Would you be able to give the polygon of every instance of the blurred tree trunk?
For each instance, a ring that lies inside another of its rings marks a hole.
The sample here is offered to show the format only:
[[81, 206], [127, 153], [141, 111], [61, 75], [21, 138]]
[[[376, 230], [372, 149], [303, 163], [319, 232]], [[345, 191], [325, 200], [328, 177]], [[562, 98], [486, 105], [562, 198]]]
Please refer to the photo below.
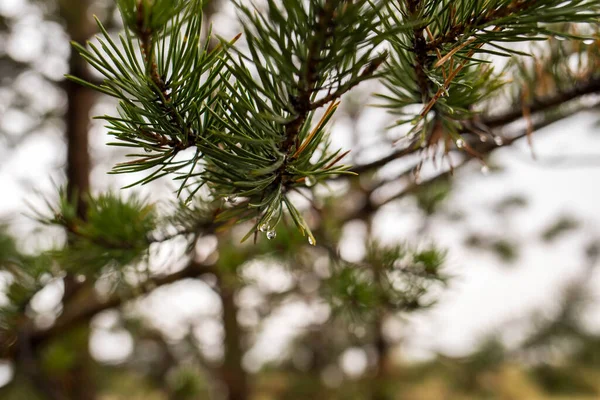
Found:
[[222, 368], [222, 379], [226, 387], [228, 400], [247, 400], [249, 397], [248, 379], [246, 371], [242, 367], [243, 350], [242, 343], [242, 332], [237, 320], [238, 307], [235, 303], [235, 286], [226, 278], [231, 278], [230, 276], [221, 274], [219, 278], [220, 289], [219, 294], [221, 299], [223, 312], [224, 342], [224, 360]]
[[[375, 367], [374, 375], [372, 380], [371, 395], [371, 400], [391, 400], [387, 394], [387, 386], [388, 368], [390, 345], [385, 339], [384, 330], [384, 323], [387, 312], [384, 305], [387, 301], [385, 297], [386, 290], [383, 287], [383, 278], [381, 268], [377, 265], [373, 265], [372, 270], [375, 284], [379, 287], [378, 291], [382, 297], [382, 303], [376, 311], [376, 315], [372, 323], [373, 335], [373, 343], [377, 359], [377, 363]], [[372, 217], [367, 217], [365, 221], [367, 228], [367, 237], [371, 238], [373, 233], [373, 224]]]
[[[66, 127], [65, 136], [67, 149], [66, 168], [67, 194], [69, 200], [77, 202], [77, 213], [80, 218], [84, 219], [86, 215], [86, 197], [90, 190], [89, 178], [91, 165], [90, 159], [88, 134], [91, 109], [95, 101], [95, 95], [91, 90], [70, 81], [64, 81], [64, 88], [67, 98], [67, 111], [65, 117]], [[88, 350], [90, 330], [87, 324], [79, 328], [82, 336], [77, 342], [73, 344], [71, 350], [75, 356], [73, 364], [59, 379], [66, 396], [71, 399], [86, 400], [92, 400], [96, 398], [93, 374], [94, 363]], [[67, 32], [72, 41], [84, 44], [94, 32], [94, 26], [91, 22], [89, 10], [89, 0], [80, 0], [75, 2], [67, 0], [59, 0], [59, 10], [67, 28]], [[87, 78], [85, 61], [73, 51], [69, 63], [70, 69], [69, 74], [83, 78]], [[69, 301], [82, 285], [71, 273], [64, 278], [64, 291], [63, 302]]]
[[384, 316], [381, 312], [376, 318], [373, 324], [374, 334], [374, 346], [377, 358], [376, 370], [372, 381], [371, 400], [390, 400], [386, 393], [389, 353], [390, 347], [384, 336], [383, 327]]
[[[89, 89], [70, 81], [64, 80], [63, 86], [67, 96], [67, 111], [65, 117], [66, 128], [65, 135], [65, 140], [67, 148], [66, 171], [67, 197], [72, 202], [77, 201], [77, 215], [84, 220], [86, 216], [86, 197], [90, 190], [89, 176], [91, 167], [88, 134], [91, 109], [95, 101], [95, 93]], [[72, 41], [84, 44], [94, 32], [88, 10], [89, 4], [88, 0], [79, 1], [74, 4], [66, 0], [60, 0], [60, 13], [66, 23], [67, 31]], [[86, 63], [76, 52], [72, 51], [69, 62], [70, 74], [84, 79], [88, 78]], [[72, 275], [67, 275], [64, 280], [64, 301], [70, 299], [80, 286]]]
[[[88, 144], [88, 133], [91, 109], [95, 100], [95, 95], [91, 90], [70, 81], [65, 81], [64, 85], [67, 96], [68, 104], [67, 113], [65, 117], [67, 126], [66, 133], [67, 155], [66, 172], [68, 197], [72, 200], [78, 198], [77, 209], [80, 217], [85, 216], [85, 197], [90, 189], [89, 177], [90, 169], [90, 158]], [[81, 44], [85, 43], [93, 33], [93, 26], [90, 21], [88, 9], [88, 0], [82, 0], [75, 2], [62, 0], [60, 4], [60, 12], [66, 23], [68, 33], [71, 39]], [[70, 60], [70, 74], [83, 78], [87, 78], [85, 61], [73, 51]]]

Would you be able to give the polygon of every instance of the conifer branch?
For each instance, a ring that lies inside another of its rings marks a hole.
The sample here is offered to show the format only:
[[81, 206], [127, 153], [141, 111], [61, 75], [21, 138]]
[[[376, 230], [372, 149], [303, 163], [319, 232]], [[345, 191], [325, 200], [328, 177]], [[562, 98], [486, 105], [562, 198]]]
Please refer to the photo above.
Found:
[[[491, 24], [495, 21], [518, 13], [529, 7], [534, 7], [540, 0], [514, 0], [509, 3], [496, 8], [489, 9], [486, 13], [478, 15], [473, 15], [467, 20], [454, 25], [446, 32], [439, 36], [434, 38], [426, 43], [425, 47], [426, 51], [434, 51], [446, 44], [455, 44], [458, 38], [466, 32], [472, 32], [477, 29], [481, 29]], [[450, 7], [456, 7], [451, 5]]]
[[337, 99], [364, 80], [369, 79], [387, 58], [387, 53], [383, 53], [370, 61], [358, 77], [350, 80], [336, 89], [317, 101], [311, 102], [312, 97], [317, 90], [317, 84], [322, 78], [319, 70], [322, 59], [322, 53], [333, 34], [336, 22], [336, 7], [347, 2], [349, 0], [326, 0], [324, 4], [320, 9], [317, 17], [316, 26], [308, 46], [307, 56], [303, 66], [304, 73], [300, 77], [295, 86], [298, 88], [298, 95], [293, 97], [292, 105], [296, 114], [295, 118], [285, 125], [285, 140], [282, 144], [282, 150], [287, 153], [294, 146], [298, 149], [298, 135], [310, 112], [323, 106]]
[[[426, 179], [418, 183], [413, 181], [408, 182], [406, 186], [397, 193], [387, 198], [380, 202], [376, 203], [369, 199], [373, 192], [390, 181], [381, 182], [371, 188], [366, 192], [367, 200], [363, 206], [346, 215], [341, 216], [337, 221], [347, 222], [356, 219], [363, 219], [370, 216], [376, 211], [387, 204], [400, 199], [413, 193], [421, 187], [446, 179], [452, 176], [455, 170], [466, 165], [474, 159], [489, 155], [498, 149], [507, 147], [527, 137], [529, 133], [529, 128], [525, 128], [514, 134], [509, 137], [505, 137], [502, 144], [497, 144], [493, 142], [483, 142], [473, 143], [473, 153], [463, 152], [461, 154], [463, 158], [449, 170], [441, 171]], [[581, 107], [570, 107], [567, 109], [556, 113], [550, 114], [533, 122], [533, 130], [537, 131], [554, 123], [562, 119], [572, 116], [581, 111]], [[409, 168], [392, 180], [407, 179], [413, 172], [413, 168]], [[360, 170], [365, 172], [370, 165], [366, 165]], [[394, 156], [391, 155], [385, 160], [392, 161]], [[406, 149], [406, 153], [410, 154], [410, 150]], [[381, 166], [385, 164], [377, 164], [377, 166]]]
[[[427, 76], [426, 70], [429, 69], [431, 63], [427, 53], [426, 43], [423, 26], [418, 26], [413, 29], [413, 46], [412, 50], [415, 56], [415, 63], [414, 67], [418, 86], [421, 92], [422, 102], [424, 105], [430, 101], [430, 86], [431, 82]], [[411, 19], [416, 20], [420, 17], [420, 12], [421, 0], [407, 0], [409, 15]]]
[[[31, 331], [31, 345], [37, 346], [70, 330], [77, 325], [88, 322], [92, 317], [102, 311], [120, 306], [142, 294], [146, 294], [159, 287], [171, 284], [187, 278], [195, 278], [205, 273], [211, 272], [211, 267], [191, 260], [188, 265], [180, 271], [151, 278], [139, 285], [135, 293], [116, 292], [107, 298], [100, 298], [94, 292], [93, 287], [87, 286], [74, 298], [64, 305], [64, 310], [52, 327]], [[446, 179], [452, 173], [449, 171], [443, 171], [433, 177], [427, 179], [419, 185], [411, 183], [403, 190], [379, 203], [368, 201], [361, 207], [346, 215], [341, 216], [338, 221], [342, 223], [359, 218], [364, 218], [371, 215], [382, 206], [409, 194], [418, 188], [440, 179]], [[481, 143], [476, 146], [476, 150], [481, 154], [488, 154], [499, 148], [506, 147], [527, 136], [527, 130], [523, 131], [506, 139], [501, 147], [492, 143]], [[13, 358], [20, 350], [20, 346], [26, 345], [20, 341], [12, 340], [8, 337], [0, 338], [3, 344], [1, 356], [9, 358]], [[556, 114], [535, 123], [535, 129], [539, 129], [579, 111], [578, 109]], [[465, 157], [456, 168], [466, 165], [473, 157], [464, 153]], [[209, 233], [215, 225], [209, 223], [205, 227]], [[368, 196], [379, 186], [367, 193]], [[398, 178], [405, 177], [408, 173]], [[367, 170], [366, 166], [362, 170]]]
[[[250, 232], [273, 229], [282, 218], [285, 209], [303, 234], [311, 235], [307, 225], [286, 194], [292, 189], [350, 172], [348, 166], [337, 164], [346, 152], [341, 149], [329, 153], [326, 129], [342, 96], [364, 80], [381, 75], [391, 94], [380, 96], [389, 102], [391, 111], [403, 116], [398, 124], [411, 123], [410, 148], [399, 151], [396, 156], [411, 154], [421, 145], [428, 147], [440, 142], [448, 152], [450, 144], [464, 144], [465, 124], [474, 118], [476, 106], [505, 83], [481, 60], [472, 58], [484, 51], [483, 45], [505, 40], [530, 40], [527, 35], [547, 36], [550, 32], [544, 24], [565, 21], [590, 21], [596, 14], [585, 10], [587, 6], [599, 7], [599, 0], [580, 0], [564, 5], [557, 0], [527, 2], [520, 0], [448, 3], [444, 0], [406, 0], [398, 3], [382, 0], [289, 0], [282, 4], [269, 0], [264, 15], [240, 0], [236, 4], [241, 13], [249, 51], [245, 53], [228, 44], [222, 47], [226, 60], [199, 48], [201, 0], [118, 0], [127, 30], [120, 49], [102, 27], [102, 50], [78, 48], [82, 55], [108, 79], [102, 85], [86, 84], [121, 100], [118, 117], [105, 117], [113, 134], [126, 146], [145, 150], [149, 155], [132, 154], [137, 158], [117, 165], [115, 172], [136, 172], [152, 168], [155, 172], [135, 183], [145, 183], [162, 176], [171, 175], [186, 167], [178, 194], [187, 188], [190, 201], [202, 186], [208, 188], [213, 199], [239, 199], [223, 207], [216, 220], [225, 225], [252, 220], [256, 222]], [[377, 73], [388, 53], [375, 54], [378, 45], [390, 41], [392, 54], [383, 74]], [[187, 147], [196, 147], [196, 153], [187, 160], [177, 162], [174, 156]], [[317, 109], [331, 104], [315, 128], [310, 128]], [[144, 64], [141, 68], [132, 46], [131, 31], [137, 40]], [[422, 104], [421, 113], [405, 112], [406, 107]], [[504, 48], [504, 54], [515, 54]], [[315, 163], [314, 154], [321, 154]]]
[[[64, 334], [80, 324], [88, 322], [92, 317], [105, 310], [119, 307], [128, 301], [149, 293], [157, 288], [178, 282], [184, 279], [193, 278], [212, 271], [211, 267], [191, 260], [188, 265], [180, 271], [149, 278], [137, 286], [135, 290], [128, 293], [116, 292], [106, 298], [98, 297], [93, 286], [87, 285], [73, 298], [65, 305], [62, 313], [51, 327], [42, 329], [33, 330], [30, 334], [31, 345], [38, 346], [53, 338]], [[25, 345], [19, 341], [3, 344], [0, 356], [10, 358], [19, 353], [19, 346]]]
[[510, 110], [504, 113], [483, 118], [482, 123], [491, 128], [501, 126], [521, 118], [523, 113], [523, 107], [527, 107], [531, 113], [543, 112], [559, 106], [587, 95], [600, 94], [600, 77], [591, 77], [589, 80], [585, 79], [566, 89], [560, 90], [554, 95], [547, 97], [534, 97], [530, 103], [526, 104], [517, 104]]
[[310, 101], [315, 87], [319, 79], [319, 65], [321, 58], [321, 52], [331, 34], [331, 26], [333, 22], [335, 3], [339, 0], [326, 0], [317, 17], [316, 26], [308, 46], [307, 57], [304, 64], [304, 72], [297, 83], [299, 93], [292, 101], [296, 117], [285, 126], [285, 140], [281, 146], [282, 150], [287, 154], [294, 145], [298, 149], [298, 134], [306, 119], [311, 109]]
[[159, 73], [153, 49], [154, 40], [153, 39], [153, 32], [151, 28], [146, 26], [144, 21], [146, 12], [143, 0], [137, 0], [137, 7], [136, 32], [139, 38], [141, 50], [147, 69], [149, 73], [149, 77], [156, 86], [162, 93], [167, 103], [170, 101], [169, 93], [167, 92], [167, 88]]
[[[474, 122], [481, 126], [487, 128], [500, 128], [522, 118], [523, 116], [523, 108], [527, 107], [531, 113], [546, 113], [551, 111], [555, 108], [573, 101], [579, 101], [582, 97], [596, 94], [600, 94], [600, 78], [596, 77], [576, 84], [572, 87], [545, 98], [534, 97], [532, 101], [525, 105], [518, 103], [507, 111], [494, 115], [486, 115], [478, 116], [472, 121], [467, 120], [460, 122], [463, 126], [460, 132], [464, 134], [472, 132], [472, 127]], [[422, 149], [413, 142], [412, 144], [393, 152], [370, 163], [358, 165], [352, 168], [351, 171], [360, 174], [376, 169], [402, 157], [420, 152]]]
[[187, 148], [195, 145], [195, 133], [183, 125], [183, 118], [177, 111], [176, 105], [172, 104], [170, 89], [160, 74], [158, 68], [154, 51], [154, 37], [155, 33], [150, 26], [147, 26], [145, 22], [147, 13], [152, 13], [152, 9], [147, 10], [143, 0], [137, 0], [137, 16], [136, 20], [135, 31], [140, 41], [140, 47], [143, 58], [145, 62], [148, 77], [154, 86], [153, 90], [157, 92], [158, 99], [163, 109], [166, 113], [176, 132], [180, 132], [186, 139], [182, 140], [180, 135], [172, 135], [170, 140], [165, 140], [163, 136], [140, 128], [139, 134], [150, 138], [159, 139], [158, 143], [162, 146], [166, 145], [171, 148], [174, 154]]

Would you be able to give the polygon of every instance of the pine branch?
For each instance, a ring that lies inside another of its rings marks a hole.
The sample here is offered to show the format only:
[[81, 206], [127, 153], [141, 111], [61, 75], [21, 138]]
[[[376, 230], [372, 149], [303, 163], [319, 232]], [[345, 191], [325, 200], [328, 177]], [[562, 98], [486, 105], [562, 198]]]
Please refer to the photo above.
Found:
[[[428, 56], [426, 42], [424, 34], [424, 30], [422, 26], [418, 26], [413, 29], [413, 46], [412, 50], [415, 55], [415, 63], [414, 67], [418, 86], [421, 92], [422, 100], [422, 104], [427, 104], [430, 100], [430, 89], [431, 83], [425, 71], [431, 67], [431, 61]], [[408, 0], [408, 10], [410, 18], [417, 20], [420, 16], [422, 1], [420, 0]]]
[[[472, 132], [472, 128], [475, 124], [486, 128], [500, 128], [513, 122], [523, 118], [523, 110], [524, 106], [530, 109], [531, 113], [545, 113], [568, 102], [580, 100], [584, 96], [596, 94], [600, 93], [600, 78], [596, 78], [588, 81], [579, 83], [569, 90], [564, 90], [552, 96], [545, 98], [535, 98], [533, 102], [525, 105], [521, 104], [517, 104], [509, 110], [497, 115], [484, 115], [471, 121], [463, 121], [464, 128], [460, 132], [464, 134]], [[393, 152], [388, 155], [369, 163], [355, 166], [350, 171], [360, 174], [374, 170], [402, 157], [420, 152], [422, 148], [418, 146], [418, 142], [414, 142], [408, 146]]]
[[[124, 173], [154, 170], [150, 174], [132, 185], [149, 182], [162, 176], [173, 174], [187, 168], [189, 177], [193, 168], [199, 164], [202, 153], [198, 151], [186, 160], [174, 159], [182, 150], [199, 145], [209, 130], [220, 130], [220, 123], [209, 111], [219, 101], [217, 94], [222, 83], [219, 75], [224, 66], [224, 61], [218, 57], [223, 50], [223, 46], [208, 52], [209, 39], [201, 46], [202, 26], [201, 1], [165, 0], [118, 0], [119, 9], [124, 19], [125, 31], [116, 42], [98, 20], [101, 36], [97, 38], [101, 48], [92, 43], [88, 43], [89, 49], [77, 44], [73, 44], [79, 52], [105, 79], [99, 85], [69, 75], [71, 80], [120, 100], [118, 108], [119, 116], [104, 116], [111, 134], [117, 137], [118, 142], [110, 144], [144, 150], [148, 154], [128, 154], [135, 159], [115, 165], [113, 173]], [[184, 178], [181, 191], [188, 182]]]
[[154, 41], [153, 36], [154, 33], [150, 27], [146, 27], [144, 22], [145, 20], [144, 16], [146, 12], [143, 0], [138, 0], [137, 5], [136, 33], [140, 40], [140, 45], [142, 53], [146, 66], [146, 68], [149, 73], [149, 77], [156, 86], [162, 93], [166, 102], [170, 102], [170, 97], [167, 91], [166, 85], [159, 74], [153, 48]]
[[[145, 25], [145, 15], [153, 10], [146, 10], [144, 0], [137, 0], [137, 15], [135, 31], [140, 41], [140, 47], [143, 58], [145, 62], [148, 77], [154, 86], [153, 88], [164, 111], [173, 125], [176, 132], [180, 132], [180, 135], [173, 135], [170, 140], [166, 140], [165, 136], [140, 128], [139, 134], [147, 138], [158, 140], [158, 143], [162, 146], [166, 145], [172, 148], [174, 154], [195, 144], [196, 133], [183, 126], [183, 117], [177, 112], [177, 108], [173, 105], [169, 87], [160, 75], [154, 52], [155, 34], [151, 27]], [[187, 140], [179, 139], [183, 135]]]
[[492, 128], [508, 124], [521, 118], [523, 112], [523, 108], [527, 107], [532, 113], [543, 112], [559, 106], [587, 95], [597, 94], [600, 93], [600, 78], [598, 77], [586, 81], [578, 82], [571, 87], [565, 90], [561, 90], [557, 93], [549, 97], [543, 98], [535, 97], [531, 103], [525, 104], [518, 104], [509, 111], [495, 116], [491, 116], [482, 118], [483, 125]]
[[303, 65], [304, 72], [295, 86], [300, 89], [298, 95], [293, 97], [292, 102], [296, 117], [285, 126], [286, 138], [281, 147], [287, 153], [294, 145], [298, 149], [298, 135], [301, 128], [308, 116], [309, 112], [319, 108], [337, 99], [364, 80], [369, 79], [384, 61], [387, 57], [386, 53], [379, 55], [368, 64], [356, 79], [352, 79], [337, 88], [334, 92], [330, 92], [324, 97], [316, 101], [310, 101], [317, 90], [317, 84], [322, 78], [320, 68], [323, 52], [332, 36], [335, 25], [336, 7], [348, 0], [326, 0], [324, 4], [320, 9], [317, 17], [316, 26], [308, 46], [307, 57]]
[[[192, 261], [185, 268], [177, 272], [150, 278], [139, 285], [135, 290], [128, 293], [116, 292], [106, 298], [101, 298], [96, 295], [94, 287], [88, 285], [83, 288], [78, 293], [69, 303], [65, 304], [62, 313], [50, 328], [34, 330], [30, 333], [30, 342], [32, 346], [36, 347], [55, 337], [62, 335], [78, 325], [86, 323], [97, 314], [105, 310], [119, 307], [123, 304], [140, 296], [146, 294], [159, 287], [175, 283], [184, 279], [193, 278], [212, 271], [211, 267]], [[0, 353], [2, 357], [10, 358], [17, 354], [24, 343], [16, 341], [2, 349]]]
[[[489, 25], [493, 25], [493, 22], [500, 19], [515, 15], [524, 10], [535, 7], [535, 5], [542, 2], [539, 0], [514, 0], [509, 3], [496, 8], [492, 8], [483, 14], [473, 14], [470, 18], [451, 27], [450, 30], [439, 36], [431, 39], [425, 46], [426, 51], [435, 51], [446, 44], [455, 44], [458, 38], [466, 32], [472, 32], [484, 28]], [[450, 6], [455, 8], [457, 6]]]
[[[118, 47], [102, 26], [101, 50], [90, 44], [91, 50], [77, 47], [84, 57], [108, 79], [101, 85], [86, 84], [121, 100], [119, 117], [105, 117], [112, 132], [124, 146], [145, 150], [149, 155], [133, 154], [134, 160], [116, 165], [115, 172], [136, 172], [149, 169], [155, 170], [136, 184], [178, 173], [182, 183], [177, 195], [188, 189], [190, 201], [201, 187], [208, 187], [213, 199], [239, 199], [224, 206], [216, 221], [229, 224], [254, 221], [246, 239], [257, 231], [266, 231], [268, 237], [274, 237], [274, 229], [286, 211], [302, 233], [315, 243], [307, 224], [287, 195], [290, 190], [349, 172], [349, 167], [337, 164], [346, 153], [340, 150], [330, 152], [326, 129], [340, 98], [359, 83], [376, 76], [388, 53], [375, 54], [378, 45], [389, 39], [393, 54], [383, 76], [391, 95], [382, 95], [391, 110], [403, 117], [397, 124], [411, 123], [410, 146], [374, 164], [374, 168], [395, 157], [409, 155], [422, 145], [428, 148], [441, 144], [446, 152], [464, 145], [465, 126], [474, 118], [476, 106], [504, 84], [477, 55], [494, 52], [482, 45], [488, 44], [504, 55], [516, 52], [501, 47], [497, 42], [535, 39], [552, 34], [547, 24], [558, 22], [591, 22], [597, 15], [600, 0], [579, 0], [564, 4], [558, 0], [539, 1], [501, 0], [478, 2], [463, 0], [451, 5], [445, 0], [407, 0], [399, 3], [382, 0], [288, 0], [281, 5], [269, 0], [264, 14], [240, 1], [236, 4], [241, 13], [248, 46], [247, 54], [223, 42], [226, 60], [199, 48], [202, 2], [175, 0], [118, 0], [127, 30]], [[196, 153], [181, 162], [174, 158], [187, 147], [196, 147]], [[329, 105], [322, 119], [311, 128], [316, 109]], [[422, 104], [421, 113], [407, 112], [407, 107]], [[137, 38], [139, 49], [133, 50], [131, 32]], [[139, 65], [137, 51], [142, 53], [143, 67]], [[536, 111], [524, 105], [520, 113]], [[314, 154], [321, 154], [315, 163]]]
[[[525, 54], [514, 49], [502, 46], [502, 42], [539, 40], [554, 35], [565, 38], [578, 38], [575, 34], [553, 30], [552, 24], [571, 22], [595, 23], [600, 9], [600, 2], [596, 0], [580, 0], [566, 3], [559, 0], [538, 1], [504, 0], [484, 2], [460, 1], [451, 4], [441, 0], [408, 0], [387, 8], [386, 30], [411, 20], [413, 28], [409, 33], [401, 32], [390, 37], [392, 56], [384, 75], [384, 84], [391, 94], [380, 94], [390, 112], [403, 116], [396, 124], [414, 124], [406, 136], [413, 138], [418, 136], [421, 143], [428, 147], [441, 142], [448, 152], [452, 143], [459, 149], [462, 145], [462, 122], [475, 116], [478, 103], [487, 98], [505, 84], [482, 57], [488, 54], [507, 56]], [[411, 106], [423, 104], [419, 114], [407, 110]], [[435, 135], [444, 137], [442, 141]]]
[[[80, 291], [77, 296], [64, 306], [64, 311], [52, 327], [40, 330], [34, 330], [31, 334], [31, 342], [33, 346], [38, 346], [52, 338], [67, 332], [77, 325], [88, 322], [93, 316], [102, 311], [120, 306], [130, 300], [148, 293], [156, 288], [174, 283], [183, 279], [194, 278], [212, 271], [211, 267], [192, 261], [185, 268], [177, 272], [150, 278], [144, 282], [134, 291], [128, 293], [118, 292], [107, 298], [99, 298], [95, 295], [93, 287], [87, 286]], [[389, 203], [412, 193], [419, 188], [441, 179], [447, 179], [452, 172], [444, 171], [435, 176], [427, 179], [420, 184], [410, 183], [401, 191], [379, 203], [368, 201], [361, 207], [346, 215], [341, 216], [336, 220], [341, 224], [351, 220], [369, 217], [381, 207]], [[497, 149], [509, 146], [528, 135], [525, 130], [509, 138], [505, 138], [503, 145], [497, 145], [489, 142], [476, 144], [473, 150], [482, 155], [487, 155]], [[580, 109], [572, 109], [565, 112], [555, 114], [535, 122], [535, 130], [540, 129], [580, 111]], [[17, 354], [22, 343], [17, 341], [6, 345], [1, 356], [10, 358]], [[455, 169], [465, 165], [475, 157], [467, 153], [463, 153], [464, 158]], [[207, 231], [211, 231], [215, 226], [210, 224], [206, 226]], [[368, 196], [379, 186], [371, 189]], [[396, 179], [408, 176], [409, 172]]]
[[311, 108], [310, 101], [315, 87], [319, 79], [319, 65], [321, 58], [321, 52], [331, 34], [331, 26], [333, 22], [334, 6], [337, 0], [326, 0], [318, 15], [317, 19], [316, 28], [311, 39], [309, 41], [307, 57], [304, 63], [304, 73], [296, 85], [299, 89], [299, 95], [293, 99], [292, 104], [297, 115], [294, 119], [285, 126], [285, 132], [286, 138], [282, 145], [282, 150], [287, 154], [294, 144], [298, 149], [298, 134], [308, 115]]
[[[472, 152], [462, 152], [463, 159], [451, 169], [441, 172], [432, 177], [417, 183], [412, 181], [404, 188], [396, 194], [379, 203], [370, 205], [369, 209], [378, 209], [391, 202], [397, 200], [413, 193], [421, 187], [446, 179], [453, 175], [456, 169], [466, 165], [471, 161], [488, 155], [494, 151], [500, 148], [508, 147], [522, 139], [527, 138], [530, 132], [527, 128], [511, 136], [503, 138], [502, 144], [498, 144], [493, 142], [483, 142], [477, 141], [472, 147]], [[572, 107], [564, 111], [549, 115], [533, 123], [533, 130], [537, 131], [565, 118], [572, 116], [581, 111], [581, 108], [574, 108]], [[412, 174], [413, 169], [411, 168], [395, 179], [406, 178]], [[354, 219], [358, 215], [364, 214], [362, 210], [358, 210], [355, 215], [345, 217], [344, 220], [348, 221]]]
[[[287, 198], [287, 192], [299, 186], [312, 186], [319, 180], [335, 174], [344, 174], [349, 167], [336, 164], [342, 157], [342, 150], [329, 153], [326, 127], [338, 105], [337, 100], [359, 83], [373, 76], [386, 57], [385, 53], [372, 57], [376, 46], [382, 40], [376, 29], [382, 2], [337, 0], [290, 0], [283, 9], [270, 0], [266, 16], [241, 3], [237, 5], [248, 21], [244, 25], [248, 46], [249, 56], [236, 49], [230, 55], [230, 70], [235, 81], [228, 84], [227, 100], [221, 113], [225, 129], [223, 133], [215, 133], [215, 138], [203, 151], [209, 159], [209, 166], [202, 177], [213, 184], [215, 196], [245, 198], [222, 214], [221, 218], [241, 222], [253, 219], [255, 224], [244, 239], [248, 238], [256, 231], [265, 231], [269, 237], [273, 237], [274, 228], [282, 218], [284, 209], [311, 243], [315, 241], [300, 213]], [[315, 127], [310, 128], [317, 109], [329, 103], [329, 107]], [[250, 73], [246, 63], [251, 63], [257, 71], [256, 77]], [[317, 162], [311, 159], [316, 151], [322, 155]]]

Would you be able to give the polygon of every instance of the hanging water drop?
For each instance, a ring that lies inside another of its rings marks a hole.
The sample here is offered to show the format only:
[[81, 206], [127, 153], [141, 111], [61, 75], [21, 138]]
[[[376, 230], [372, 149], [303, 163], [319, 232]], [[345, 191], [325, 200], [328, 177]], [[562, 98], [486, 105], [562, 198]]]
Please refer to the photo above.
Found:
[[489, 167], [487, 165], [483, 165], [481, 168], [481, 173], [484, 175], [488, 175], [490, 171]]
[[266, 235], [267, 239], [271, 240], [275, 238], [276, 236], [276, 232], [274, 230], [270, 230], [268, 231], [267, 231]]
[[499, 146], [503, 145], [504, 143], [503, 139], [499, 136], [496, 136], [494, 139], [495, 144]]
[[465, 141], [461, 138], [456, 140], [456, 144], [457, 148], [461, 149], [465, 147]]
[[420, 169], [421, 169], [420, 165], [412, 171], [413, 176], [415, 185], [419, 185], [421, 182]]
[[270, 227], [265, 223], [263, 224], [261, 224], [258, 229], [259, 229], [260, 232], [264, 232], [269, 231]]
[[315, 245], [315, 241], [312, 236], [309, 236], [308, 239], [308, 243], [313, 246]]
[[305, 179], [305, 184], [307, 187], [311, 187], [315, 185], [316, 183], [317, 182], [315, 177], [313, 176], [307, 176]]
[[480, 136], [480, 141], [484, 143], [487, 142], [488, 139], [487, 136], [483, 135]]

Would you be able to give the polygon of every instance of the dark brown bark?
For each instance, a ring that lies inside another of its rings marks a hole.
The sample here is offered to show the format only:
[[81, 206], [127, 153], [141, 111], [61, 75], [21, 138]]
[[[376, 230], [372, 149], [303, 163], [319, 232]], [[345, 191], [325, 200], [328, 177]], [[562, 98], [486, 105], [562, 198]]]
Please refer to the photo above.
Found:
[[[67, 148], [66, 167], [65, 173], [66, 177], [67, 197], [72, 203], [76, 201], [78, 218], [86, 219], [86, 198], [90, 190], [89, 176], [91, 167], [89, 148], [89, 129], [91, 109], [95, 101], [95, 94], [89, 89], [70, 81], [64, 81], [63, 85], [67, 98], [67, 111], [65, 117], [66, 128], [65, 133], [65, 140]], [[67, 27], [67, 31], [72, 40], [82, 44], [91, 36], [93, 29], [88, 17], [88, 0], [83, 0], [73, 7], [65, 2], [61, 3], [60, 14], [64, 19]], [[73, 51], [69, 60], [70, 74], [84, 79], [87, 77], [85, 61]], [[68, 300], [77, 291], [80, 286], [71, 275], [67, 275], [64, 280], [65, 286], [64, 300]]]
[[90, 116], [90, 110], [93, 105], [95, 96], [91, 91], [72, 82], [66, 82], [65, 85], [68, 101], [68, 108], [66, 118], [67, 127], [66, 131], [67, 153], [66, 173], [67, 181], [67, 193], [70, 200], [77, 200], [77, 212], [81, 219], [85, 217], [86, 202], [85, 198], [90, 189], [89, 179], [90, 163], [90, 159], [88, 145], [88, 131]]
[[[87, 197], [90, 190], [89, 174], [91, 168], [88, 133], [90, 122], [91, 109], [95, 101], [95, 95], [91, 90], [69, 81], [64, 81], [64, 88], [67, 98], [67, 111], [65, 117], [66, 127], [65, 136], [67, 149], [66, 168], [67, 196], [70, 202], [76, 202], [78, 216], [82, 219], [86, 219], [87, 209]], [[82, 337], [73, 346], [73, 350], [77, 355], [72, 367], [57, 379], [61, 386], [65, 397], [81, 400], [92, 400], [96, 398], [93, 374], [94, 362], [88, 351], [89, 327], [81, 326]], [[65, 21], [68, 33], [72, 40], [82, 44], [91, 36], [93, 29], [88, 10], [89, 4], [88, 0], [81, 0], [75, 5], [70, 2], [60, 2], [60, 12]], [[65, 303], [74, 296], [82, 287], [70, 273], [64, 279], [64, 294], [63, 299]], [[71, 75], [86, 78], [84, 61], [73, 51], [69, 62]]]
[[[386, 391], [386, 382], [388, 375], [388, 367], [390, 346], [385, 337], [383, 330], [384, 321], [387, 314], [386, 309], [387, 299], [385, 296], [386, 291], [383, 286], [384, 277], [380, 265], [372, 265], [372, 270], [374, 282], [377, 287], [380, 294], [380, 305], [372, 324], [373, 336], [373, 344], [377, 358], [377, 362], [373, 377], [371, 380], [371, 387], [370, 394], [371, 400], [389, 400]], [[372, 231], [373, 223], [372, 214], [369, 214], [365, 221], [367, 225], [368, 237], [372, 237]]]
[[383, 325], [385, 318], [385, 312], [381, 311], [377, 316], [373, 322], [372, 326], [373, 332], [373, 344], [377, 358], [376, 366], [371, 380], [370, 378], [371, 385], [370, 396], [371, 400], [391, 400], [386, 390], [389, 373], [390, 345], [386, 339], [383, 330]]
[[235, 303], [235, 288], [227, 282], [220, 278], [220, 297], [222, 302], [223, 314], [223, 323], [225, 335], [224, 342], [225, 349], [224, 362], [222, 368], [222, 379], [227, 389], [227, 400], [245, 400], [249, 399], [249, 391], [247, 374], [242, 365], [243, 350], [242, 345], [242, 332], [237, 320], [237, 315], [238, 309]]
[[[70, 200], [77, 198], [77, 210], [80, 217], [85, 218], [85, 198], [90, 189], [89, 176], [91, 166], [89, 148], [88, 132], [90, 120], [90, 113], [96, 97], [92, 91], [82, 86], [69, 81], [64, 81], [64, 87], [67, 97], [66, 129], [65, 136], [67, 148], [66, 173], [67, 187], [67, 195]], [[88, 40], [94, 30], [88, 11], [89, 1], [81, 0], [74, 4], [68, 1], [59, 2], [60, 6], [60, 13], [64, 20], [71, 40], [83, 44]], [[87, 74], [84, 60], [72, 51], [69, 74], [85, 79]]]

